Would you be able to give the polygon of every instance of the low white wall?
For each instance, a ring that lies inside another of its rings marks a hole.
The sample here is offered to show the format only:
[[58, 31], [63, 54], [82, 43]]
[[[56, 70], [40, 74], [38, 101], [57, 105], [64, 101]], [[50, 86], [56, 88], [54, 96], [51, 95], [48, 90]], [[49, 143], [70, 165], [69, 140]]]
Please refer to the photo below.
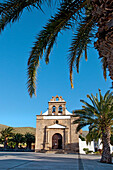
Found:
[[84, 148], [88, 148], [90, 150], [88, 151], [93, 151], [94, 153], [94, 142], [92, 140], [91, 144], [88, 144], [87, 146], [86, 141], [82, 141], [79, 137], [79, 153], [81, 154], [85, 154], [85, 151], [83, 151]]
[[[79, 137], [79, 153], [81, 154], [85, 154], [85, 151], [83, 151], [84, 148], [88, 148], [90, 150], [88, 151], [93, 151], [94, 152], [95, 151], [94, 146], [94, 141], [90, 142], [92, 143], [87, 145], [86, 142], [87, 141], [82, 141]], [[101, 141], [99, 138], [98, 145], [98, 149], [102, 149], [102, 146]], [[112, 153], [113, 151], [113, 147], [111, 144], [110, 146], [110, 153]]]

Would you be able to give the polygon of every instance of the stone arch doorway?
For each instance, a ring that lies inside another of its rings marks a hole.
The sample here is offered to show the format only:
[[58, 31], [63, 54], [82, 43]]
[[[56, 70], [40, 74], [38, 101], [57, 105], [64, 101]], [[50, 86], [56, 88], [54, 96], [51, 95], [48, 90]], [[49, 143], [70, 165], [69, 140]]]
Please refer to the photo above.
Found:
[[62, 135], [58, 133], [55, 133], [52, 137], [52, 149], [62, 149]]

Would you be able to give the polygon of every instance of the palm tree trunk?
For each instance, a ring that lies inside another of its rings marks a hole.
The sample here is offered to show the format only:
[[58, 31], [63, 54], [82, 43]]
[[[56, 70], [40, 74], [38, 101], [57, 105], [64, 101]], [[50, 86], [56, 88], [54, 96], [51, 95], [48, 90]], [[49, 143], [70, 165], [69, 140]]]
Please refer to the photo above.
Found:
[[16, 149], [18, 149], [18, 142], [16, 142], [15, 150]]
[[[105, 62], [105, 66], [107, 66], [109, 71], [109, 75], [112, 80], [113, 80], [113, 0], [92, 0], [93, 9], [92, 11], [92, 15], [98, 18], [97, 22], [98, 28], [98, 34], [97, 32], [96, 36], [98, 39], [94, 44], [95, 48], [98, 50], [100, 58], [104, 58]], [[112, 85], [113, 87], [113, 83], [112, 81]]]
[[31, 144], [30, 141], [27, 145], [27, 149], [31, 150]]
[[8, 148], [7, 147], [7, 138], [5, 138], [4, 145], [4, 149]]
[[103, 148], [102, 157], [100, 161], [100, 162], [107, 163], [112, 163], [112, 158], [110, 152], [110, 127], [105, 127], [107, 128], [102, 128], [102, 138]]

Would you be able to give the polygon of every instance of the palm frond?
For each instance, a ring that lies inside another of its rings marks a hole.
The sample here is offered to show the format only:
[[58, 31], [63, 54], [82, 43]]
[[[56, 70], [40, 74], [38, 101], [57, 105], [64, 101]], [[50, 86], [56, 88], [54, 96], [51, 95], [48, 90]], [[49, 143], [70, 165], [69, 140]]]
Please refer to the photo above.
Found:
[[77, 127], [76, 132], [77, 132], [84, 127], [88, 125], [90, 125], [90, 123], [80, 123]]
[[[76, 14], [77, 15], [80, 10], [86, 3], [86, 1], [84, 0], [82, 1], [75, 1], [72, 3], [70, 3], [67, 1], [61, 4], [61, 6], [58, 10], [57, 14], [53, 17], [51, 17], [51, 18], [47, 24], [43, 29], [38, 36], [33, 48], [32, 49], [30, 57], [28, 61], [28, 90], [31, 97], [32, 97], [32, 94], [36, 94], [35, 84], [34, 80], [36, 80], [36, 74], [33, 73], [37, 73], [35, 71], [35, 69], [36, 71], [39, 64], [39, 60], [42, 58], [43, 54], [43, 53], [46, 49], [46, 55], [45, 60], [47, 64], [49, 61], [49, 55], [53, 46], [54, 42], [55, 42], [59, 32], [62, 30], [64, 30], [69, 28], [72, 26], [71, 22], [72, 16]], [[33, 76], [35, 77], [32, 77]]]
[[103, 72], [104, 79], [107, 80], [107, 66], [108, 68], [107, 61], [107, 60], [104, 56], [101, 60], [102, 64]]
[[87, 122], [94, 123], [95, 121], [96, 120], [88, 115], [87, 116], [87, 112], [86, 115], [83, 115], [79, 114], [79, 119], [77, 119], [72, 123], [78, 123], [82, 121], [83, 122]]
[[79, 64], [82, 52], [85, 51], [85, 58], [87, 61], [87, 45], [90, 44], [92, 36], [93, 37], [95, 36], [92, 33], [92, 29], [94, 28], [95, 24], [95, 19], [91, 14], [88, 16], [84, 17], [82, 21], [79, 24], [77, 31], [74, 36], [72, 42], [71, 46], [69, 50], [69, 56], [68, 60], [69, 60], [70, 73], [70, 77], [71, 87], [73, 87], [73, 82], [72, 75], [73, 71], [74, 63], [76, 63], [76, 68], [78, 73], [79, 71]]
[[109, 90], [105, 93], [104, 98], [105, 102], [110, 92], [110, 90]]
[[[27, 82], [28, 86], [28, 91], [30, 96], [32, 96], [32, 94], [35, 94], [36, 96], [36, 78], [37, 70], [34, 69], [33, 71], [34, 63], [34, 61], [32, 61], [32, 64], [28, 66], [28, 74], [32, 75], [31, 76], [31, 78], [28, 78], [28, 84]], [[37, 56], [37, 61], [36, 65], [38, 68], [39, 64], [39, 59]]]
[[89, 130], [90, 132], [96, 128], [97, 128], [97, 125], [93, 124], [92, 123], [89, 127]]
[[[90, 99], [96, 110], [99, 111], [99, 101], [97, 97], [92, 94], [91, 95]], [[91, 98], [92, 98], [92, 99], [91, 100]]]
[[113, 97], [113, 91], [109, 93], [106, 98], [106, 104], [108, 104], [113, 101], [111, 100]]
[[85, 101], [84, 100], [80, 100], [80, 102], [81, 102], [87, 106], [92, 112], [95, 112], [96, 110], [96, 108]]
[[92, 143], [90, 142], [94, 140], [98, 142], [99, 138], [100, 140], [101, 135], [101, 131], [100, 130], [95, 128], [96, 129], [94, 129], [87, 134], [86, 137], [86, 141], [87, 145], [88, 143]]
[[[24, 9], [28, 9], [26, 10], [31, 11], [33, 6], [33, 8], [35, 8], [40, 9], [43, 13], [42, 7], [41, 9], [42, 4], [47, 3], [48, 5], [48, 6], [52, 4], [53, 3], [55, 3], [55, 1], [51, 0], [8, 0], [2, 3], [0, 3], [0, 33], [3, 29], [4, 31], [5, 26], [9, 23], [11, 23], [15, 22], [15, 21], [20, 19], [20, 17], [22, 14]], [[58, 3], [64, 2], [67, 0], [63, 0], [60, 2]], [[70, 3], [70, 0], [69, 1]]]
[[101, 104], [103, 100], [103, 97], [101, 93], [101, 90], [99, 89], [100, 101]]
[[85, 46], [85, 58], [86, 62], [88, 57], [87, 56], [87, 43]]
[[[35, 7], [36, 8], [41, 9], [41, 5], [42, 5], [44, 1], [42, 0], [26, 0], [28, 1], [24, 0], [9, 0], [3, 3], [0, 3], [0, 33], [3, 29], [4, 31], [5, 26], [9, 23], [12, 23], [19, 19], [25, 8], [30, 11], [31, 9], [31, 7]], [[47, 1], [51, 2], [49, 0]]]

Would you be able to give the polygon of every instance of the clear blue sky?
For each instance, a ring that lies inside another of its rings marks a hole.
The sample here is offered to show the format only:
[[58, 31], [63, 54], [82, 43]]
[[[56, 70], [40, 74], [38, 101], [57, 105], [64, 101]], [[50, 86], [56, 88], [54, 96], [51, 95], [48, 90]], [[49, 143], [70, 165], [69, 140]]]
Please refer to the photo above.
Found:
[[24, 12], [19, 22], [17, 22], [12, 25], [8, 25], [5, 29], [0, 36], [0, 116], [0, 124], [3, 124], [15, 127], [20, 126], [28, 126], [35, 127], [36, 123], [36, 115], [46, 111], [48, 107], [48, 102], [52, 96], [59, 95], [63, 97], [67, 103], [67, 108], [70, 112], [74, 109], [82, 108], [81, 107], [80, 99], [84, 99], [88, 101], [85, 95], [93, 93], [95, 95], [99, 88], [101, 89], [103, 94], [111, 87], [111, 81], [108, 76], [106, 83], [103, 77], [102, 68], [97, 51], [92, 48], [89, 49], [88, 54], [88, 61], [86, 62], [83, 57], [80, 63], [80, 73], [78, 74], [74, 70], [74, 89], [71, 89], [70, 85], [69, 76], [69, 67], [67, 61], [67, 52], [71, 42], [72, 35], [71, 31], [64, 32], [62, 36], [60, 33], [57, 43], [54, 47], [50, 57], [50, 62], [47, 66], [42, 60], [39, 70], [38, 68], [37, 97], [30, 98], [27, 91], [27, 84], [26, 86], [27, 78], [27, 62], [32, 46], [36, 36], [45, 24], [49, 16], [53, 13], [54, 9], [52, 10], [48, 9], [48, 11], [45, 6], [46, 11], [44, 15], [41, 11], [33, 10], [33, 12], [24, 11]]

